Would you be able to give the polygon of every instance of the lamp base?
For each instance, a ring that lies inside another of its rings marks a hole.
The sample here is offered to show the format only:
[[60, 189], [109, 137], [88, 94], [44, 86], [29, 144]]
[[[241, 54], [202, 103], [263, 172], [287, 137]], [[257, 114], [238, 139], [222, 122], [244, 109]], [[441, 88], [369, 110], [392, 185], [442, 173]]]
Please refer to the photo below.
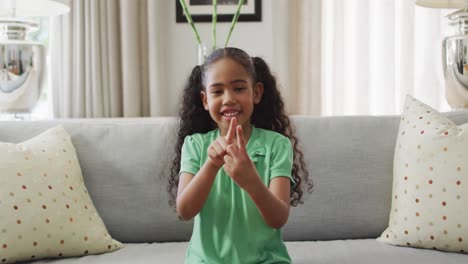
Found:
[[446, 37], [443, 42], [443, 53], [445, 85], [446, 98], [449, 105], [455, 109], [461, 109], [468, 108], [468, 35], [462, 35], [458, 36]]
[[17, 113], [26, 112], [30, 112], [36, 104], [40, 96], [42, 90], [44, 77], [45, 55], [45, 48], [42, 44], [23, 42], [0, 41], [0, 112]]
[[457, 30], [456, 35], [446, 37], [443, 41], [443, 47], [442, 51], [443, 57], [443, 66], [445, 81], [445, 88], [447, 103], [454, 109], [468, 109], [468, 5], [464, 8], [448, 15], [449, 23], [453, 28]]
[[32, 27], [33, 29], [36, 24], [31, 22], [11, 19], [0, 19], [0, 113], [26, 113], [31, 111], [36, 104], [40, 96], [43, 86], [45, 71], [45, 46], [37, 42], [25, 40], [24, 38], [27, 32]]

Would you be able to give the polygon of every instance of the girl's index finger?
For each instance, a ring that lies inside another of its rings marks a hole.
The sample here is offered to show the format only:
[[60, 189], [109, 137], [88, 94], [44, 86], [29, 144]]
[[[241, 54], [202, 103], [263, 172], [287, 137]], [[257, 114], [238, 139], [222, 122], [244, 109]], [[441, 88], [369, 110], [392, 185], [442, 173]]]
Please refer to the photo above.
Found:
[[229, 144], [231, 143], [234, 137], [235, 129], [237, 125], [237, 122], [236, 117], [232, 117], [231, 120], [230, 125], [228, 131], [226, 135], [227, 141]]
[[239, 150], [244, 150], [245, 148], [245, 139], [244, 139], [242, 126], [238, 125], [240, 126], [237, 126], [236, 133], [237, 131], [237, 136], [238, 146]]

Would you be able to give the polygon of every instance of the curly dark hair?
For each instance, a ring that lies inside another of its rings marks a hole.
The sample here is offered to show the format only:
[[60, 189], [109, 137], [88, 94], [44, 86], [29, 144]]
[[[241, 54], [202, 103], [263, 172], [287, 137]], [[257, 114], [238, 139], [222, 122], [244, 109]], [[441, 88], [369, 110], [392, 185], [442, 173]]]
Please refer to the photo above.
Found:
[[181, 103], [181, 107], [179, 113], [180, 118], [175, 149], [175, 156], [173, 160], [169, 181], [168, 190], [170, 197], [169, 204], [175, 207], [178, 187], [182, 145], [186, 136], [196, 133], [206, 133], [217, 128], [217, 125], [212, 119], [208, 111], [205, 110], [200, 94], [205, 90], [203, 83], [205, 73], [209, 65], [223, 58], [231, 58], [244, 67], [255, 83], [259, 82], [263, 83], [264, 91], [260, 102], [254, 106], [251, 122], [255, 127], [269, 130], [277, 132], [289, 138], [292, 144], [294, 160], [292, 168], [292, 174], [295, 184], [291, 189], [290, 198], [290, 202], [293, 207], [303, 203], [302, 197], [303, 193], [303, 186], [307, 184], [307, 191], [311, 192], [313, 185], [304, 161], [303, 154], [299, 147], [299, 143], [289, 119], [285, 112], [284, 105], [281, 95], [277, 87], [277, 83], [268, 66], [262, 58], [256, 57], [251, 57], [241, 49], [228, 47], [214, 51], [205, 61], [203, 65], [199, 66], [195, 66], [184, 88]]

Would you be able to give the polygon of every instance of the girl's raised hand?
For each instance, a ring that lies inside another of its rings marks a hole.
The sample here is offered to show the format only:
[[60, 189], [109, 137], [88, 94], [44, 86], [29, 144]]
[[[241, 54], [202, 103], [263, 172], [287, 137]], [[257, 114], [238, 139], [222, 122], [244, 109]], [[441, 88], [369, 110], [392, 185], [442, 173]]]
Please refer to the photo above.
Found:
[[237, 120], [234, 116], [231, 120], [229, 128], [227, 133], [226, 136], [219, 136], [216, 140], [212, 142], [208, 148], [208, 153], [209, 159], [215, 167], [220, 168], [224, 165], [224, 157], [227, 153], [227, 148], [233, 141], [237, 124]]
[[243, 131], [242, 126], [237, 126], [236, 130], [237, 136], [237, 144], [230, 144], [227, 148], [227, 155], [224, 156], [224, 161], [225, 165], [224, 168], [228, 175], [237, 183], [239, 187], [245, 189], [250, 186], [259, 179], [254, 165], [247, 153]]

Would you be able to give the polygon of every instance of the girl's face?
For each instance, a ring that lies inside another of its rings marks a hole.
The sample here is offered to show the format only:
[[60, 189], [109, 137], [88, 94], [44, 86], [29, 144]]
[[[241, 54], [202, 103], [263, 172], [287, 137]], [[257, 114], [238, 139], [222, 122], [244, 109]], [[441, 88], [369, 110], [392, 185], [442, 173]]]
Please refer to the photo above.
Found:
[[205, 91], [200, 92], [205, 109], [209, 111], [211, 117], [218, 125], [222, 134], [226, 133], [229, 127], [231, 118], [236, 117], [238, 124], [243, 126], [244, 130], [250, 128], [250, 118], [253, 112], [254, 104], [259, 104], [263, 91], [263, 83], [258, 83], [254, 84], [252, 78], [242, 66], [234, 60], [229, 58], [223, 58], [216, 61], [210, 65], [205, 73]]

